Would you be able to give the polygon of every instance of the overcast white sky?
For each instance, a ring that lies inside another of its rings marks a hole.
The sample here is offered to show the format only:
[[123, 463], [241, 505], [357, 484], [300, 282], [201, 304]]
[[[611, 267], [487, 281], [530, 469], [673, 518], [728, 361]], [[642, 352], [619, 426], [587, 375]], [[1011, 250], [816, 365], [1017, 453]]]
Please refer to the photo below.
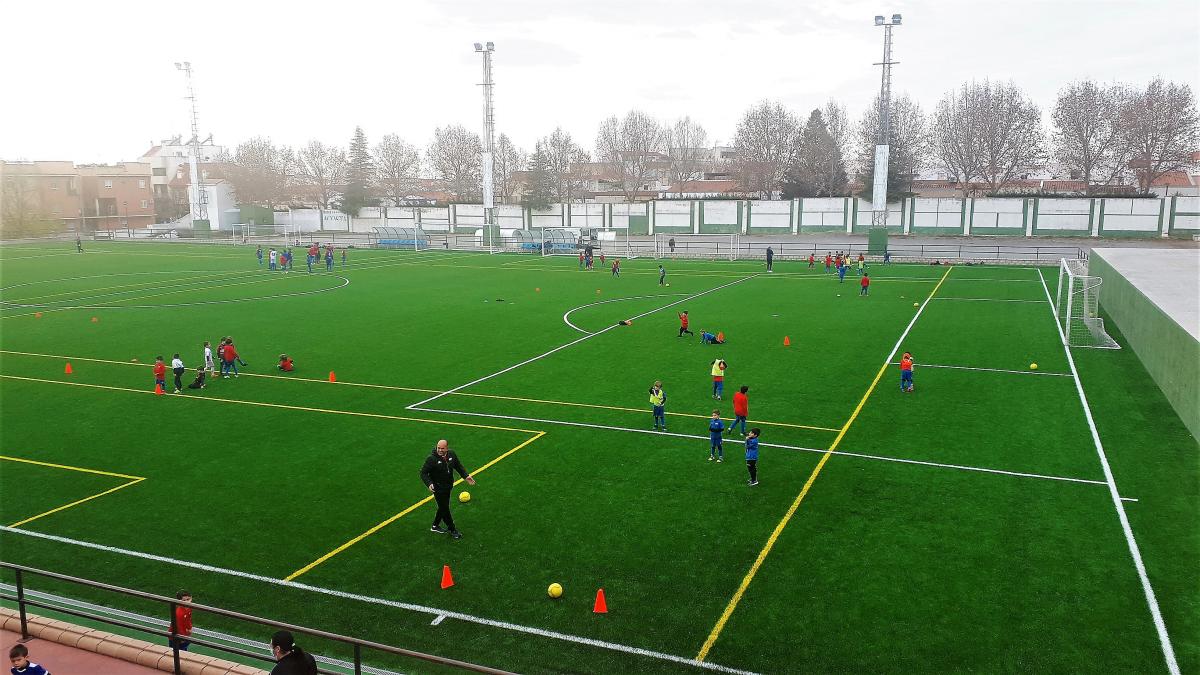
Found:
[[831, 97], [844, 101], [856, 119], [878, 90], [882, 30], [871, 25], [874, 14], [903, 13], [904, 25], [895, 31], [895, 91], [911, 93], [929, 111], [943, 92], [970, 78], [1013, 79], [1047, 109], [1061, 85], [1081, 77], [1142, 83], [1156, 75], [1200, 87], [1200, 3], [1196, 0], [1106, 1], [962, 0], [459, 0], [452, 2], [267, 1], [111, 2], [5, 2], [0, 33], [0, 158], [106, 162], [135, 159], [155, 141], [189, 131], [183, 79], [172, 63], [189, 59], [195, 69], [202, 132], [231, 147], [256, 134], [295, 146], [313, 138], [346, 145], [356, 124], [363, 126], [371, 143], [392, 132], [423, 148], [438, 125], [480, 126], [480, 64], [471, 42], [494, 40], [497, 126], [525, 148], [560, 124], [590, 151], [600, 119], [636, 106], [664, 120], [687, 114], [704, 124], [712, 141], [729, 142], [741, 112], [756, 100], [775, 97], [802, 115]]

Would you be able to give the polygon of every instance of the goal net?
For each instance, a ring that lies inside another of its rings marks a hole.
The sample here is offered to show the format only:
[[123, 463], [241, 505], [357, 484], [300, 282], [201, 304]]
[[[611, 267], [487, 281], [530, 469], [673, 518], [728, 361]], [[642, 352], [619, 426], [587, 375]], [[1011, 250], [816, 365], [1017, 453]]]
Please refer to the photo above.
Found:
[[663, 232], [656, 232], [655, 237], [655, 258], [664, 258], [726, 259], [731, 260], [737, 259], [740, 245], [740, 234], [686, 234]]
[[1088, 261], [1083, 259], [1064, 259], [1060, 260], [1060, 270], [1055, 307], [1056, 316], [1068, 346], [1110, 349], [1120, 349], [1119, 344], [1105, 331], [1103, 319], [1099, 315], [1099, 298], [1103, 280], [1099, 277], [1088, 275]]

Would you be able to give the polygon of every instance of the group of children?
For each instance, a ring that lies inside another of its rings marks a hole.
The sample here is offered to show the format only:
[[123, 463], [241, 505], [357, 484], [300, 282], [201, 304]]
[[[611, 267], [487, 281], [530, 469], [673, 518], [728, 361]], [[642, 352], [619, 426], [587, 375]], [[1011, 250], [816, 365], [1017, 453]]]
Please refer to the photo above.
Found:
[[[578, 261], [580, 270], [591, 271], [595, 269], [593, 256], [589, 248], [579, 252]], [[611, 276], [620, 278], [620, 260], [614, 258], [611, 264]], [[603, 251], [599, 256], [599, 261], [602, 267], [606, 262], [606, 257]], [[665, 272], [661, 272], [662, 269], [660, 265], [660, 285], [665, 278]]]
[[[748, 393], [749, 387], [744, 385], [734, 394], [733, 405], [734, 419], [726, 426], [719, 409], [714, 409], [709, 420], [710, 453], [708, 462], [723, 463], [723, 442], [725, 434], [734, 432], [739, 427], [744, 440], [746, 465], [749, 475], [748, 486], [755, 486], [759, 484], [757, 473], [758, 449], [761, 430], [756, 427], [746, 430], [749, 412]], [[649, 390], [649, 401], [652, 407], [655, 431], [667, 431], [665, 412], [667, 396], [660, 381], [655, 381]], [[714, 393], [723, 379], [726, 363], [719, 359], [713, 363], [714, 381]], [[720, 398], [715, 392], [713, 398]]]
[[[270, 271], [281, 270], [286, 272], [293, 269], [294, 256], [290, 246], [284, 249], [277, 250], [272, 246], [265, 255], [263, 248], [260, 244], [256, 251], [256, 257], [259, 265], [263, 266], [265, 257]], [[306, 258], [308, 272], [312, 273], [314, 264], [319, 262], [321, 258], [322, 248], [319, 242], [315, 242], [308, 248]], [[334, 250], [333, 245], [327, 243], [324, 248], [324, 258], [327, 271], [332, 271], [334, 266]], [[348, 260], [347, 248], [342, 248], [341, 253], [341, 266], [346, 267]]]
[[[223, 337], [217, 349], [217, 356], [221, 362], [221, 377], [228, 379], [231, 373], [236, 378], [239, 373], [238, 368], [239, 364], [244, 367], [248, 365], [240, 357], [231, 337]], [[217, 376], [213, 350], [210, 342], [206, 340], [203, 344], [203, 365], [197, 368], [195, 379], [186, 388], [193, 389], [205, 389], [208, 378]], [[180, 354], [175, 353], [171, 362], [171, 370], [174, 376], [174, 394], [182, 393], [182, 379], [186, 369]], [[153, 369], [156, 387], [167, 390], [166, 373], [168, 368], [162, 355], [156, 357]]]

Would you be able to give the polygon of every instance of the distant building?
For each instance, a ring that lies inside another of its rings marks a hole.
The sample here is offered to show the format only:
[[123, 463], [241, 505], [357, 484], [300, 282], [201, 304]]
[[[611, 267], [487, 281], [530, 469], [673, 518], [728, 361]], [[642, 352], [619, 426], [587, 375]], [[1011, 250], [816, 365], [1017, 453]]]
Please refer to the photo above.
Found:
[[[152, 172], [152, 185], [158, 208], [158, 219], [163, 222], [173, 220], [189, 212], [189, 205], [187, 199], [188, 190], [186, 186], [176, 187], [174, 182], [182, 166], [185, 176], [189, 174], [188, 169], [192, 146], [179, 135], [154, 145], [141, 156], [140, 161], [150, 163]], [[211, 135], [199, 144], [199, 153], [198, 162], [202, 165], [216, 163], [225, 151], [225, 147], [214, 144]], [[203, 176], [203, 165], [200, 172]]]
[[7, 192], [21, 200], [23, 208], [47, 220], [60, 221], [65, 229], [89, 232], [95, 230], [148, 227], [154, 223], [155, 204], [151, 182], [152, 176], [150, 164], [129, 162], [112, 165], [76, 165], [69, 161], [0, 162], [0, 173]]

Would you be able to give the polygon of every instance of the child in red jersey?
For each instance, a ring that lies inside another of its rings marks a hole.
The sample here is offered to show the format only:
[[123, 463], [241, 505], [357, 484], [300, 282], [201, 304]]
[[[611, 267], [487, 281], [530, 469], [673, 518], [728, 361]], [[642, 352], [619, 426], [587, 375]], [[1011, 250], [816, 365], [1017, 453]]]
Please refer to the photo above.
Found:
[[163, 356], [159, 355], [156, 359], [153, 370], [155, 381], [155, 385], [162, 388], [165, 392], [166, 386], [165, 376], [166, 372], [166, 365]]
[[901, 377], [902, 375], [901, 386], [902, 392], [911, 392], [913, 389], [913, 359], [910, 352], [905, 352], [902, 357], [900, 363]]

